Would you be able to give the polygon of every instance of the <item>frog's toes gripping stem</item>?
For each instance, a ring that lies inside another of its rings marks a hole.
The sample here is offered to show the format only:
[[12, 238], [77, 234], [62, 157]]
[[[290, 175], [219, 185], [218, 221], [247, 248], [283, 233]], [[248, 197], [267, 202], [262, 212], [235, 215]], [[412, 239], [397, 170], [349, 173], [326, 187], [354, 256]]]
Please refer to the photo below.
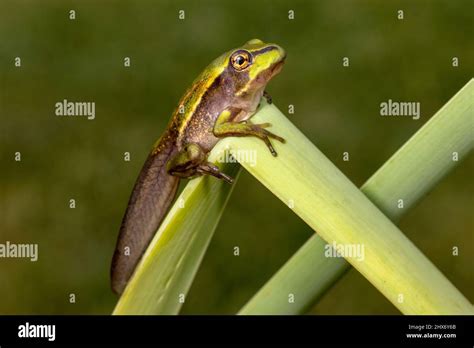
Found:
[[272, 155], [276, 157], [277, 153], [270, 141], [270, 138], [277, 140], [285, 144], [285, 140], [281, 137], [265, 129], [270, 126], [270, 123], [254, 124], [249, 121], [241, 122], [235, 122], [231, 121], [231, 111], [224, 111], [216, 121], [213, 132], [216, 137], [239, 136], [254, 136], [264, 141], [264, 142], [269, 149]]
[[280, 141], [281, 143], [285, 143], [285, 139], [265, 129], [266, 128], [271, 126], [271, 124], [269, 123], [265, 123], [261, 124], [247, 124], [250, 126], [252, 134], [248, 135], [253, 135], [263, 140], [269, 149], [272, 155], [276, 157], [277, 153], [273, 147], [270, 141], [270, 138]]
[[233, 182], [233, 178], [224, 173], [220, 171], [218, 167], [209, 162], [205, 162], [205, 163], [199, 165], [196, 169], [197, 172], [201, 174], [207, 174], [223, 180], [230, 184], [234, 183]]

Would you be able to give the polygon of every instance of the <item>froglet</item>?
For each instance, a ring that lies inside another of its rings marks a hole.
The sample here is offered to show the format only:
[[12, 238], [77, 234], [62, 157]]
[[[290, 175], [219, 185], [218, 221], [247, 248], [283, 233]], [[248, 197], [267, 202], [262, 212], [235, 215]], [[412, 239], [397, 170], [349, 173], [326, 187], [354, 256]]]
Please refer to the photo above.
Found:
[[112, 288], [115, 293], [121, 294], [141, 257], [166, 214], [175, 196], [180, 178], [191, 178], [202, 175], [210, 175], [232, 183], [232, 178], [220, 171], [218, 167], [207, 161], [208, 154], [221, 138], [232, 136], [253, 136], [263, 140], [273, 155], [278, 156], [270, 140], [271, 138], [284, 143], [284, 139], [267, 130], [269, 123], [253, 124], [249, 119], [255, 112], [263, 96], [271, 101], [265, 91], [266, 84], [280, 72], [285, 61], [286, 53], [280, 46], [254, 39], [237, 48], [226, 52], [212, 62], [196, 79], [181, 99], [165, 131], [153, 147], [139, 175], [132, 192], [121, 226], [111, 269]]

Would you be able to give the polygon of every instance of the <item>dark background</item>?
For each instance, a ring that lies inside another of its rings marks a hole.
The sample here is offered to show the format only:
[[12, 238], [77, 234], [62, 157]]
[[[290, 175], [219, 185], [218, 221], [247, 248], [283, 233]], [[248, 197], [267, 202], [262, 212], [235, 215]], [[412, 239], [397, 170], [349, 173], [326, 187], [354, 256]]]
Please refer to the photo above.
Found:
[[[370, 1], [95, 1], [0, 1], [0, 92], [1, 140], [0, 243], [39, 243], [39, 261], [0, 259], [0, 314], [111, 313], [117, 299], [109, 288], [109, 266], [121, 220], [134, 181], [152, 144], [159, 137], [184, 90], [208, 63], [222, 53], [253, 38], [279, 43], [289, 55], [283, 71], [268, 87], [276, 105], [286, 113], [289, 104], [295, 105], [295, 114], [287, 116], [356, 184], [360, 186], [419, 128], [471, 78], [474, 61], [473, 39], [473, 1]], [[242, 173], [181, 313], [234, 314], [280, 266], [305, 242], [312, 232], [296, 215], [247, 173]], [[473, 234], [473, 159], [471, 155], [400, 221], [400, 227], [471, 302], [474, 298], [472, 274]], [[311, 311], [316, 314], [390, 314], [399, 312], [363, 277], [352, 269]], [[379, 104], [388, 100], [421, 102], [421, 119], [380, 117]], [[63, 100], [96, 102], [96, 119], [56, 117], [54, 104]], [[240, 246], [241, 257], [234, 257], [232, 253], [234, 245]], [[351, 162], [342, 162], [342, 152], [350, 152]], [[14, 67], [14, 57], [22, 57], [22, 68]], [[123, 57], [131, 57], [131, 68], [123, 67]], [[122, 153], [129, 151], [133, 160], [125, 163]], [[179, 9], [186, 10], [186, 20], [178, 20]], [[69, 304], [69, 293], [76, 293], [76, 304]], [[460, 67], [451, 66], [452, 57], [459, 57]], [[13, 161], [17, 150], [22, 153], [22, 162]], [[350, 57], [350, 68], [344, 68], [341, 60]], [[460, 255], [452, 257], [452, 247], [459, 246]], [[396, 19], [399, 9], [404, 10], [405, 20]], [[295, 10], [295, 20], [288, 20], [288, 10]], [[70, 9], [76, 10], [76, 20], [69, 20]], [[76, 209], [69, 209], [70, 198], [76, 199]]]

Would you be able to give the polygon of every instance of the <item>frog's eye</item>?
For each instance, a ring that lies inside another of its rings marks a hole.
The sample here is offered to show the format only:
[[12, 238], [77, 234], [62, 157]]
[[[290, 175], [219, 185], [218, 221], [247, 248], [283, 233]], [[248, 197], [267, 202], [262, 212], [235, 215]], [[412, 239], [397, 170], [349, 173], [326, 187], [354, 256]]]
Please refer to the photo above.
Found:
[[242, 50], [236, 52], [231, 56], [230, 61], [233, 68], [239, 71], [243, 70], [249, 66], [252, 62], [251, 59], [252, 59], [251, 55], [248, 51]]

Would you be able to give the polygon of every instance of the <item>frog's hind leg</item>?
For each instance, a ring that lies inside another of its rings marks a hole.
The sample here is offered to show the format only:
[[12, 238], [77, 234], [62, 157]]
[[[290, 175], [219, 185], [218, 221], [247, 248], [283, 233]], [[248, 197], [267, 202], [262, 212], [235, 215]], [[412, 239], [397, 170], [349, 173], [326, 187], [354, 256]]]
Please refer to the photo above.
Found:
[[190, 143], [184, 147], [184, 149], [177, 154], [172, 158], [171, 158], [167, 164], [167, 170], [170, 175], [185, 178], [191, 178], [206, 174], [211, 175], [217, 178], [224, 180], [229, 183], [233, 182], [232, 178], [224, 173], [221, 172], [218, 167], [207, 161], [207, 155], [200, 145], [194, 143]]

